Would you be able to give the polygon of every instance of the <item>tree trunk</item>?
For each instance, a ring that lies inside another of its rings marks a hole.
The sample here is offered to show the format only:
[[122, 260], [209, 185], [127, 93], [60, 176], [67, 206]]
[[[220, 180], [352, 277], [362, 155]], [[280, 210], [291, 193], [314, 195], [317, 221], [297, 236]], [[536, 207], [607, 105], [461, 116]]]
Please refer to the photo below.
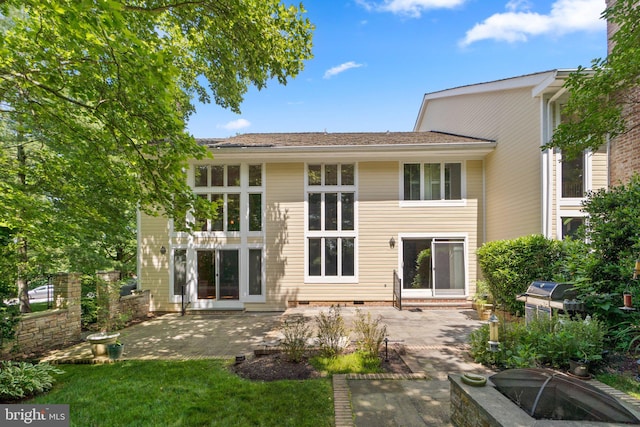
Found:
[[[27, 313], [31, 312], [31, 309], [28, 296], [28, 282], [26, 275], [28, 260], [28, 250], [27, 241], [24, 236], [20, 236], [18, 242], [18, 273], [17, 284], [20, 313]], [[24, 151], [24, 147], [20, 144], [17, 151], [17, 159], [19, 163], [19, 170], [18, 174], [19, 182], [22, 187], [26, 187], [26, 176], [25, 172], [26, 168], [26, 155]], [[18, 139], [21, 143], [22, 138], [22, 134], [18, 134]]]

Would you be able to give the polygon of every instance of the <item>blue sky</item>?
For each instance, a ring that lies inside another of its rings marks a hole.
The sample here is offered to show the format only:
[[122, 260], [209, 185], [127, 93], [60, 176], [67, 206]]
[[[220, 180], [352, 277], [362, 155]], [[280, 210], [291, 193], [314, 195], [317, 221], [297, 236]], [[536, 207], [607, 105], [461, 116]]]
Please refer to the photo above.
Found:
[[306, 62], [305, 69], [285, 86], [272, 82], [263, 90], [250, 89], [241, 107], [242, 113], [236, 114], [212, 104], [197, 106], [197, 112], [191, 117], [188, 128], [195, 137], [226, 137], [241, 133], [290, 132], [373, 132], [412, 131], [424, 93], [549, 70], [589, 66], [592, 59], [606, 56], [606, 24], [599, 16], [606, 6], [604, 0], [307, 0], [303, 4], [310, 20], [316, 27], [313, 38], [313, 59]]

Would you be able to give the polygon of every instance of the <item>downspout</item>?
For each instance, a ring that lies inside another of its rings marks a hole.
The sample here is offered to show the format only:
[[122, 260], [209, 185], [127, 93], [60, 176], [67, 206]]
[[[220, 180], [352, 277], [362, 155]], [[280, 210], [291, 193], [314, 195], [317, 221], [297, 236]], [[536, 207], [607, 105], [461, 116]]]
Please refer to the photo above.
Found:
[[[554, 183], [553, 172], [554, 160], [553, 149], [547, 149], [543, 154], [544, 163], [543, 168], [544, 177], [543, 178], [543, 206], [544, 212], [543, 225], [544, 235], [549, 238], [555, 238], [557, 235], [552, 228], [553, 203], [552, 202]], [[543, 145], [550, 141], [555, 129], [551, 106], [561, 96], [567, 91], [563, 86], [550, 98], [546, 101], [546, 118], [543, 131]]]

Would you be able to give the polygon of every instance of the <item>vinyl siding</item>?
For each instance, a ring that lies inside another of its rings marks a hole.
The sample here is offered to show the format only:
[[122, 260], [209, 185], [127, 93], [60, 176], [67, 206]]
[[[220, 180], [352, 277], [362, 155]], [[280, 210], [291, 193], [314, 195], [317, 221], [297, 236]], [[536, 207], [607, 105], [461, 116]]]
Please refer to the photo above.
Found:
[[[466, 237], [467, 278], [469, 295], [474, 293], [476, 276], [475, 253], [482, 231], [483, 161], [465, 161], [467, 198], [465, 206], [419, 206], [403, 207], [400, 203], [400, 161], [373, 161], [357, 163], [357, 228], [356, 249], [357, 283], [305, 283], [305, 213], [304, 198], [305, 164], [301, 162], [271, 163], [265, 165], [265, 239], [266, 303], [245, 303], [246, 310], [282, 310], [291, 301], [391, 301], [393, 271], [399, 269], [400, 235], [425, 234], [435, 237]], [[141, 236], [140, 275], [143, 288], [151, 290], [153, 311], [179, 311], [179, 304], [169, 303], [169, 253], [163, 256], [159, 254], [161, 245], [169, 248], [169, 226], [166, 218], [141, 215]], [[210, 245], [223, 243], [238, 244], [237, 239], [221, 240], [199, 236], [191, 238], [179, 236], [173, 239], [174, 244]], [[397, 241], [395, 249], [388, 246], [391, 236]], [[248, 242], [259, 243], [260, 238], [249, 238]]]
[[541, 155], [539, 144], [541, 131], [540, 124], [540, 101], [531, 97], [531, 88], [516, 89], [436, 99], [430, 101], [421, 131], [431, 130], [497, 140], [497, 148], [485, 158], [486, 176], [486, 237], [487, 241], [515, 238], [524, 235], [542, 232], [541, 179]]
[[160, 252], [161, 247], [169, 248], [169, 223], [165, 217], [161, 216], [151, 216], [144, 213], [139, 213], [140, 223], [138, 229], [140, 244], [138, 250], [138, 257], [139, 281], [142, 288], [150, 290], [152, 297], [150, 301], [150, 311], [173, 311], [177, 309], [169, 301], [169, 251], [164, 256]]

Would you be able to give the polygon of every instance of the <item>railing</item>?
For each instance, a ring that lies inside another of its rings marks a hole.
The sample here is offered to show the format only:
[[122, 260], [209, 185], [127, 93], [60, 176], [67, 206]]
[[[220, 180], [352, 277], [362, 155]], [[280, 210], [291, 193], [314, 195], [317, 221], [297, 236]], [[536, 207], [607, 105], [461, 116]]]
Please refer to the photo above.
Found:
[[399, 308], [397, 309], [402, 310], [402, 301], [401, 297], [402, 285], [402, 281], [398, 275], [396, 270], [394, 268], [393, 273], [393, 306]]

